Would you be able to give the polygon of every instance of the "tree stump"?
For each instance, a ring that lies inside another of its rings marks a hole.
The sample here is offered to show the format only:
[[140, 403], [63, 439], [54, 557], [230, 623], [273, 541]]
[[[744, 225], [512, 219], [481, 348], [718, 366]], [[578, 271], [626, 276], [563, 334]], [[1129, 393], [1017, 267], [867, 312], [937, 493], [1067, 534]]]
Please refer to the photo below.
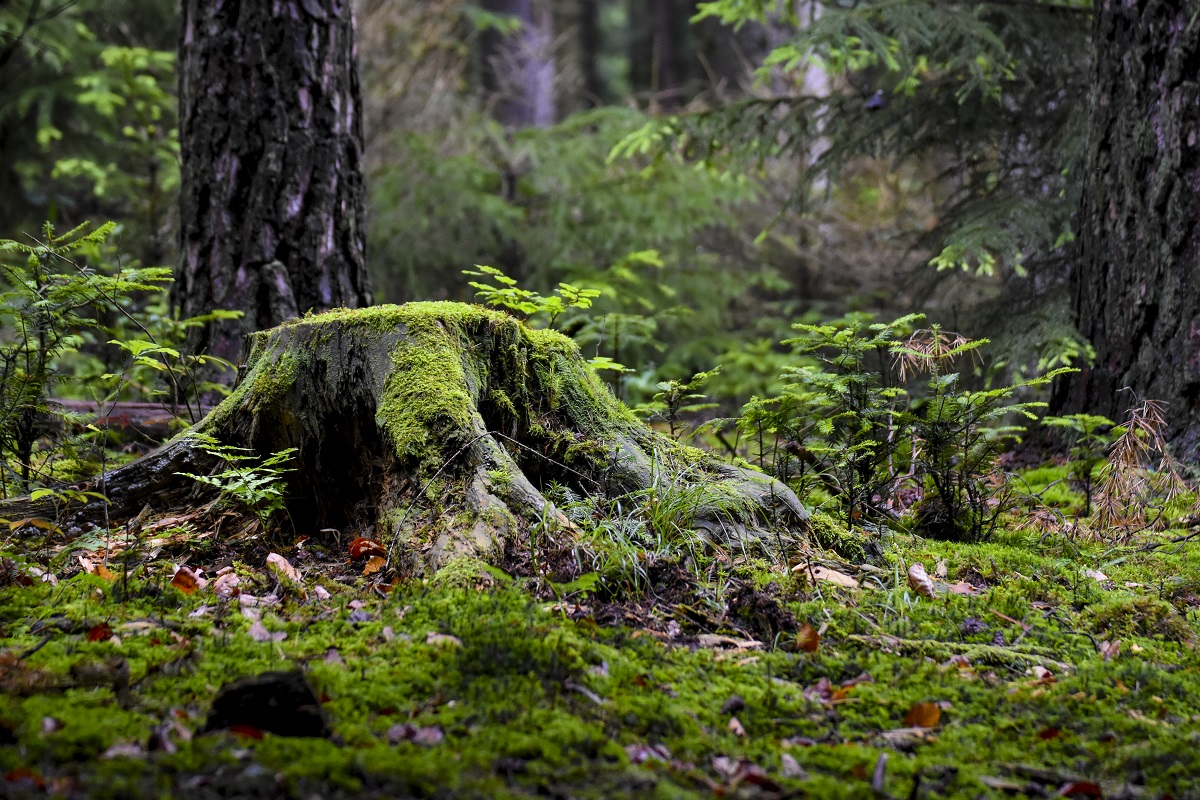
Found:
[[[765, 475], [729, 464], [653, 431], [614, 397], [567, 337], [553, 331], [531, 329], [507, 314], [470, 305], [436, 302], [333, 311], [297, 320], [248, 336], [245, 361], [232, 394], [191, 430], [138, 461], [74, 488], [107, 493], [111, 523], [136, 515], [147, 504], [160, 513], [197, 505], [212, 489], [178, 473], [219, 473], [221, 461], [203, 449], [193, 434], [201, 433], [262, 455], [297, 447], [287, 479], [285, 523], [312, 537], [325, 528], [376, 539], [388, 547], [396, 569], [411, 574], [434, 569], [459, 555], [493, 558], [533, 527], [554, 519], [564, 531], [572, 526], [545, 496], [553, 483], [581, 496], [617, 497], [635, 493], [628, 506], [658, 504], [657, 512], [677, 515], [683, 527], [724, 546], [768, 540], [803, 542], [809, 514], [790, 489]], [[0, 504], [0, 517], [56, 516], [47, 499]], [[102, 502], [57, 511], [66, 522], [103, 519]]]

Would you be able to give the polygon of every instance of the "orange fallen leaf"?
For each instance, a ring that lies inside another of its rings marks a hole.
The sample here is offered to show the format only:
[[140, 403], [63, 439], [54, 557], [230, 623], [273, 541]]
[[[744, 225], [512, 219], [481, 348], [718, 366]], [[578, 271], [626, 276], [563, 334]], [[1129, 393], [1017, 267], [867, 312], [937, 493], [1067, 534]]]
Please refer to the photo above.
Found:
[[115, 574], [105, 566], [102, 564], [96, 566], [92, 574], [94, 574], [104, 580], [110, 582], [115, 580]]
[[371, 556], [364, 566], [361, 574], [365, 576], [374, 574], [382, 570], [386, 563], [386, 560], [380, 556]]
[[935, 728], [940, 720], [941, 710], [937, 703], [925, 702], [918, 702], [913, 705], [907, 713], [904, 720], [905, 724], [910, 727]]
[[805, 623], [797, 634], [797, 647], [805, 652], [812, 653], [816, 651], [820, 644], [820, 634], [810, 625]]
[[909, 586], [918, 594], [932, 600], [935, 596], [933, 583], [927, 574], [922, 564], [918, 562], [913, 564], [908, 570], [907, 574]]
[[362, 537], [357, 537], [350, 542], [348, 549], [349, 554], [352, 559], [357, 559], [370, 556], [386, 556], [386, 550], [383, 545], [376, 541]]
[[176, 571], [170, 584], [185, 594], [191, 594], [198, 590], [202, 590], [206, 582], [190, 569], [186, 566], [180, 566]]

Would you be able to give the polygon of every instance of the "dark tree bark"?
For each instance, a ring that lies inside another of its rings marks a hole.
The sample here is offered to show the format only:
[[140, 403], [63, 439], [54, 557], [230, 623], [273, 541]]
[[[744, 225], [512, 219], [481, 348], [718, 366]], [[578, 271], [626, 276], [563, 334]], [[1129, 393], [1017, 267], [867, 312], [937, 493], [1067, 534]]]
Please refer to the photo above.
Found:
[[506, 35], [491, 30], [483, 39], [485, 60], [484, 69], [484, 87], [491, 95], [492, 114], [499, 122], [510, 127], [548, 127], [556, 121], [554, 30], [552, 4], [547, 0], [485, 0], [484, 7], [490, 12], [520, 20], [520, 30]]
[[[401, 575], [433, 570], [455, 556], [498, 557], [510, 546], [528, 545], [532, 525], [544, 535], [571, 537], [575, 529], [542, 492], [555, 483], [581, 495], [624, 498], [625, 507], [658, 513], [672, 528], [661, 535], [694, 536], [723, 549], [758, 548], [774, 554], [806, 541], [808, 513], [790, 489], [767, 476], [727, 464], [651, 430], [616, 399], [583, 360], [574, 342], [552, 331], [532, 331], [510, 316], [478, 307], [449, 303], [417, 303], [315, 315], [250, 336], [247, 366], [232, 394], [193, 430], [261, 455], [297, 447], [287, 483], [285, 524], [316, 538], [324, 528], [375, 539], [388, 545], [392, 564]], [[158, 513], [195, 508], [212, 500], [212, 489], [183, 475], [221, 472], [218, 460], [187, 435], [112, 473], [76, 488], [108, 495], [107, 515], [114, 524], [139, 514], [147, 503]], [[104, 518], [104, 501], [56, 510], [53, 497], [0, 503], [0, 517], [54, 517], [63, 526]]]
[[181, 243], [174, 302], [185, 317], [217, 309], [242, 310], [243, 319], [215, 324], [196, 334], [191, 347], [231, 359], [237, 357], [244, 333], [267, 328], [306, 311], [365, 306], [371, 302], [365, 256], [363, 157], [360, 90], [355, 60], [353, 18], [349, 0], [278, 0], [272, 2], [184, 0], [180, 51]]
[[1078, 240], [1079, 258], [1072, 288], [1080, 331], [1096, 346], [1096, 365], [1074, 381], [1058, 405], [1084, 408], [1119, 420], [1132, 399], [1127, 386], [1141, 398], [1168, 402], [1176, 455], [1194, 461], [1200, 458], [1200, 106], [1200, 22], [1195, 3], [1184, 0], [1097, 0], [1094, 11], [1094, 64], [1092, 108]]

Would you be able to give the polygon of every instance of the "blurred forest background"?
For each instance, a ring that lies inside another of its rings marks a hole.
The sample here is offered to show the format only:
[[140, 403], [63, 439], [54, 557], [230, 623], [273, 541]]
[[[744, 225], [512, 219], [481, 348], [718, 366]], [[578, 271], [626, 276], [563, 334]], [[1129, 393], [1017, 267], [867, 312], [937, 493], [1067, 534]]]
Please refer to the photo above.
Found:
[[[1088, 349], [1068, 323], [1065, 255], [1078, 200], [1068, 177], [1082, 153], [1088, 77], [1088, 8], [1017, 3], [971, 14], [921, 3], [864, 7], [673, 0], [490, 0], [356, 0], [359, 60], [366, 113], [369, 259], [376, 302], [474, 298], [462, 270], [488, 264], [543, 294], [564, 281], [604, 292], [589, 313], [569, 311], [559, 323], [592, 356], [608, 357], [629, 371], [608, 373], [617, 392], [632, 403], [649, 399], [659, 382], [722, 366], [704, 390], [727, 410], [779, 390], [790, 326], [864, 312], [884, 319], [918, 308], [945, 328], [994, 340], [977, 381], [1032, 376], [1087, 356]], [[176, 263], [179, 179], [175, 64], [180, 11], [173, 0], [0, 3], [0, 238], [22, 239], [48, 218], [62, 230], [86, 220], [119, 222], [107, 261], [128, 266]]]

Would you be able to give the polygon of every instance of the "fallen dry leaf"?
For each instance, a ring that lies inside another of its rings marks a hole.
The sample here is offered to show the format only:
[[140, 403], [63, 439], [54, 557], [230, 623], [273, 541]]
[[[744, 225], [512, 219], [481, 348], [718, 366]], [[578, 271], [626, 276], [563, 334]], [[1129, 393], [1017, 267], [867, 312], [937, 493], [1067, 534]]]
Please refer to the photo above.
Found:
[[463, 642], [458, 637], [451, 635], [429, 631], [426, 637], [426, 644], [437, 646], [444, 646], [463, 647]]
[[820, 633], [810, 625], [806, 623], [801, 628], [797, 635], [797, 648], [805, 652], [812, 653], [819, 649], [820, 641]]
[[800, 765], [793, 755], [784, 752], [781, 756], [781, 773], [784, 777], [803, 780], [809, 778], [808, 774]]
[[110, 640], [113, 636], [112, 628], [106, 623], [100, 623], [90, 628], [86, 636], [87, 640], [92, 642], [105, 641]]
[[800, 564], [792, 568], [793, 573], [810, 574], [814, 580], [831, 583], [848, 588], [859, 588], [859, 582], [854, 578], [846, 574], [833, 569], [820, 566], [809, 568], [807, 564]]
[[348, 549], [349, 554], [352, 559], [357, 559], [372, 556], [386, 556], [386, 550], [383, 545], [376, 541], [363, 537], [357, 537], [350, 542]]
[[386, 560], [380, 556], [371, 556], [364, 566], [361, 574], [365, 576], [374, 574], [383, 569], [386, 564]]
[[208, 582], [195, 572], [185, 565], [177, 568], [170, 584], [185, 594], [191, 594], [197, 591], [202, 591]]
[[904, 720], [906, 726], [931, 729], [937, 726], [941, 715], [941, 710], [938, 704], [929, 702], [918, 702], [913, 705], [907, 713]]
[[1104, 641], [1099, 644], [1099, 651], [1105, 661], [1109, 661], [1119, 654], [1121, 646], [1121, 640], [1115, 640], [1113, 641]]
[[932, 600], [935, 596], [933, 583], [927, 574], [922, 564], [918, 562], [910, 566], [907, 574], [909, 586], [918, 594]]
[[266, 565], [269, 571], [271, 571], [281, 583], [289, 584], [295, 586], [299, 586], [303, 583], [300, 574], [290, 563], [287, 559], [276, 553], [269, 553], [266, 559]]
[[1084, 576], [1091, 578], [1099, 582], [1103, 582], [1108, 580], [1108, 576], [1098, 571], [1087, 569], [1083, 571]]
[[1029, 685], [1034, 686], [1051, 685], [1057, 682], [1056, 677], [1046, 668], [1040, 665], [1035, 665], [1028, 671], [1036, 678]]
[[971, 584], [961, 581], [947, 585], [947, 590], [954, 594], [970, 596], [980, 594], [981, 590]]
[[237, 575], [231, 571], [218, 576], [213, 583], [213, 590], [219, 597], [228, 598], [237, 596], [240, 592], [238, 586], [240, 581]]
[[746, 732], [744, 727], [737, 717], [733, 715], [730, 719], [727, 725], [727, 729], [736, 736], [740, 738], [746, 736]]
[[248, 631], [248, 635], [257, 642], [277, 641], [281, 641], [287, 638], [287, 633], [282, 631], [276, 632], [272, 632], [265, 628], [261, 620], [256, 620]]
[[1064, 797], [1080, 797], [1095, 798], [1098, 800], [1103, 797], [1101, 787], [1095, 783], [1088, 781], [1073, 781], [1065, 784], [1059, 790], [1058, 795]]
[[719, 647], [723, 648], [727, 647], [739, 650], [754, 649], [761, 648], [763, 643], [756, 640], [746, 640], [715, 634], [701, 634], [697, 636], [697, 644], [702, 647]]

